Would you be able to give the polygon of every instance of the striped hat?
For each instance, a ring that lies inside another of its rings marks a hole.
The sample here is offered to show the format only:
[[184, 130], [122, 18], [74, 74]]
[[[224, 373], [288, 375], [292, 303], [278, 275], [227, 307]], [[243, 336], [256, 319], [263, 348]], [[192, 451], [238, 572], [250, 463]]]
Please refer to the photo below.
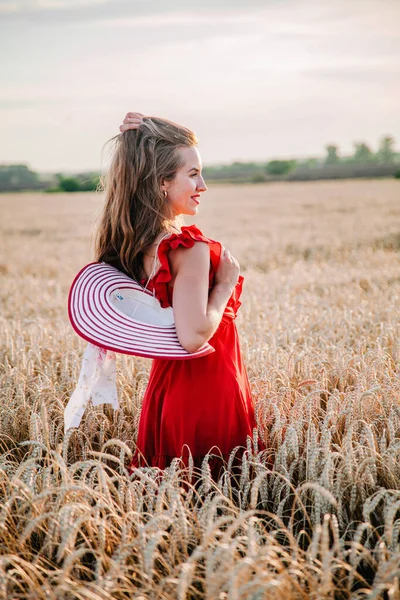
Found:
[[213, 347], [207, 343], [194, 353], [190, 353], [183, 348], [177, 337], [172, 307], [162, 308], [156, 297], [149, 291], [143, 288], [134, 280], [114, 267], [104, 262], [94, 262], [83, 267], [75, 278], [70, 289], [68, 301], [69, 318], [76, 333], [87, 341], [101, 348], [115, 352], [151, 358], [182, 360], [200, 357], [215, 351]]

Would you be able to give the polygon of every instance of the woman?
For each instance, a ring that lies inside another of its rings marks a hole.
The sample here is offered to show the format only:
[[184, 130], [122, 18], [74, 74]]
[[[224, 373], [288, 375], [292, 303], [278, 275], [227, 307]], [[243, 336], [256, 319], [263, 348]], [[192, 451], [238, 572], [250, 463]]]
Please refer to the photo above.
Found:
[[195, 352], [208, 341], [216, 351], [203, 357], [183, 361], [177, 360], [154, 359], [142, 406], [136, 447], [130, 467], [148, 466], [167, 467], [174, 457], [182, 457], [186, 466], [189, 461], [189, 448], [196, 467], [200, 467], [204, 457], [209, 451], [214, 457], [209, 461], [213, 478], [217, 479], [222, 465], [236, 446], [242, 446], [236, 457], [240, 457], [256, 424], [248, 379], [241, 355], [235, 321], [243, 281], [237, 260], [219, 243], [206, 237], [195, 225], [183, 226], [182, 215], [196, 216], [202, 195], [207, 189], [202, 174], [201, 158], [196, 147], [197, 139], [193, 132], [168, 120], [129, 112], [120, 128], [122, 134], [114, 138], [116, 149], [106, 183], [106, 201], [96, 241], [97, 260], [113, 265], [153, 291], [163, 307], [172, 306], [179, 341], [188, 352]]

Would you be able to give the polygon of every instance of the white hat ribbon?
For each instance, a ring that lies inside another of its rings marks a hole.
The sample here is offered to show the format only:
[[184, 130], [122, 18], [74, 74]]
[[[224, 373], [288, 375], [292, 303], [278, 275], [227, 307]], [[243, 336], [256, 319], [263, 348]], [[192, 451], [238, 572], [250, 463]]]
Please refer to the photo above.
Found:
[[81, 369], [77, 385], [64, 411], [64, 432], [66, 433], [69, 428], [74, 427], [79, 427], [80, 422], [90, 398], [95, 406], [110, 403], [115, 410], [119, 408], [116, 384], [116, 356], [115, 352], [98, 347], [91, 343], [88, 343], [83, 356]]

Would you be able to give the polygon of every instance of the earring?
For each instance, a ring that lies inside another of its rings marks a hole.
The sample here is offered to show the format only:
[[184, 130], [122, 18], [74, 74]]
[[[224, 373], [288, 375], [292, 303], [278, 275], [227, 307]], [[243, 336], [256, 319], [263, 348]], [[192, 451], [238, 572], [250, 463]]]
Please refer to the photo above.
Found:
[[167, 198], [167, 192], [168, 191], [164, 190], [164, 197]]

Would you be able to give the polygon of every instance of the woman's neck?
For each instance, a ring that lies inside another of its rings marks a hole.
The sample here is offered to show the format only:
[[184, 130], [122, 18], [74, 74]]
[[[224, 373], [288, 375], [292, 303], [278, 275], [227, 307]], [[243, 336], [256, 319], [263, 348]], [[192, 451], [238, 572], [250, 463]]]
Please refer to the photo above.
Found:
[[181, 233], [181, 228], [184, 223], [182, 215], [176, 215], [175, 218], [168, 223], [169, 227], [168, 227], [167, 231], [170, 231], [172, 233]]

